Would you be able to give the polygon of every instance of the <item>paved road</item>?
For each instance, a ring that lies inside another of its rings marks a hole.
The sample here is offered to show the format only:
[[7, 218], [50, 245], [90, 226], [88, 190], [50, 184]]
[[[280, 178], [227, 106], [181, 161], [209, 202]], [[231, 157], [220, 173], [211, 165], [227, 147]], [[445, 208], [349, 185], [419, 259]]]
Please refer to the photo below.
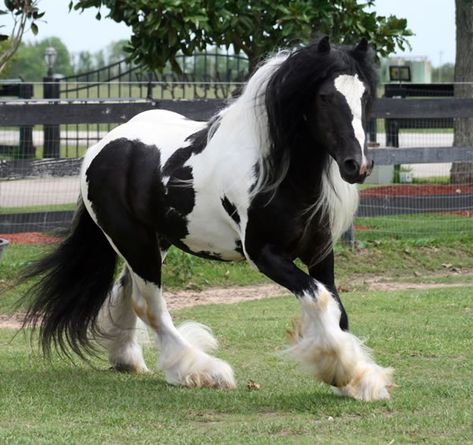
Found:
[[[75, 203], [79, 192], [79, 182], [78, 177], [65, 177], [63, 178], [45, 178], [9, 181], [0, 181], [0, 207], [18, 207], [57, 204]], [[400, 133], [400, 143], [401, 147], [418, 146], [450, 146], [453, 141], [453, 133]], [[413, 177], [440, 176], [448, 176], [451, 164], [417, 164], [412, 166]], [[12, 137], [17, 137], [18, 132], [1, 132], [0, 139], [0, 144], [4, 142], [5, 134]], [[41, 144], [42, 132], [34, 132], [35, 143]], [[378, 141], [381, 147], [385, 145], [385, 134], [378, 134]], [[7, 143], [13, 143], [10, 139]]]
[[11, 207], [18, 207], [76, 203], [79, 192], [79, 176], [73, 177], [51, 178], [28, 179], [26, 180], [0, 181], [0, 208]]

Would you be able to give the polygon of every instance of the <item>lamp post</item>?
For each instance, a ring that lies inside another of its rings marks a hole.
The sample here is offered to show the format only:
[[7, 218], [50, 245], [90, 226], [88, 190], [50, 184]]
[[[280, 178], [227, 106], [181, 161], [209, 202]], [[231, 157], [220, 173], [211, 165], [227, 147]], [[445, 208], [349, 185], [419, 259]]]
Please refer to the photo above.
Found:
[[55, 48], [50, 46], [45, 49], [44, 57], [46, 64], [48, 68], [47, 77], [52, 77], [54, 73], [54, 67], [56, 60], [57, 56], [57, 52]]
[[[55, 48], [50, 46], [45, 49], [44, 55], [44, 59], [48, 68], [47, 76], [43, 78], [43, 97], [46, 99], [54, 99], [59, 98], [60, 95], [59, 80], [54, 72], [54, 68], [57, 56], [57, 52]], [[44, 125], [44, 139], [43, 158], [60, 158], [60, 130], [59, 125]]]

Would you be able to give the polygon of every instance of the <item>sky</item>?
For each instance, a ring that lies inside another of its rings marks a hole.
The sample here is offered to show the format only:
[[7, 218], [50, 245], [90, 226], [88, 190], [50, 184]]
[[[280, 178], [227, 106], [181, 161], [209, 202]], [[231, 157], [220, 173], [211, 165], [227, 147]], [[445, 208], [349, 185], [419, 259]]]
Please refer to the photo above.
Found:
[[[416, 34], [409, 39], [413, 50], [397, 54], [409, 56], [425, 56], [429, 58], [434, 66], [445, 63], [454, 63], [455, 57], [455, 0], [377, 0], [375, 9], [378, 15], [394, 15], [408, 19], [408, 27]], [[111, 42], [130, 38], [131, 32], [125, 25], [116, 23], [110, 19], [103, 19], [98, 22], [95, 18], [96, 10], [88, 10], [82, 14], [77, 11], [68, 12], [68, 0], [40, 0], [40, 6], [46, 13], [43, 23], [39, 23], [39, 33], [36, 37], [29, 33], [25, 37], [25, 41], [32, 42], [53, 36], [59, 37], [66, 45], [70, 52], [76, 53], [82, 51], [95, 52], [108, 46]]]

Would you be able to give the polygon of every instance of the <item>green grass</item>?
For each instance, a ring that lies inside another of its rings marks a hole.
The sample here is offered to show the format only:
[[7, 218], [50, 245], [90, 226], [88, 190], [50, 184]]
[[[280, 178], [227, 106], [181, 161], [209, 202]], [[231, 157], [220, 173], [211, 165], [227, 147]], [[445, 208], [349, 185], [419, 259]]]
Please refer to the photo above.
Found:
[[[72, 141], [70, 146], [62, 145], [60, 147], [60, 153], [59, 158], [61, 159], [83, 157], [88, 148], [89, 147], [83, 145], [76, 147]], [[21, 159], [17, 148], [9, 153], [2, 156], [2, 160], [10, 160]], [[36, 147], [34, 159], [38, 160], [43, 159], [43, 153], [44, 147], [41, 145], [36, 145]], [[93, 134], [96, 129], [92, 130], [89, 131]], [[74, 141], [73, 135], [70, 140]], [[91, 141], [90, 146], [95, 142]]]
[[[186, 254], [172, 247], [166, 258], [163, 273], [163, 282], [166, 289], [199, 289], [218, 286], [224, 287], [228, 286], [257, 284], [271, 281], [245, 262], [230, 263], [206, 260]], [[18, 287], [15, 283], [19, 273], [22, 269], [54, 248], [54, 245], [18, 245], [12, 244], [5, 249], [2, 261], [0, 263], [0, 313], [12, 312], [14, 303], [20, 296], [25, 289], [25, 285]], [[1, 293], [2, 289], [6, 292]]]
[[[202, 306], [174, 313], [176, 321], [193, 318], [211, 326], [222, 344], [218, 357], [229, 361], [234, 367], [239, 384], [235, 391], [198, 390], [172, 387], [164, 382], [162, 372], [136, 376], [112, 373], [105, 361], [94, 360], [95, 369], [82, 364], [75, 366], [54, 357], [52, 363], [42, 360], [21, 334], [12, 340], [13, 331], [0, 330], [0, 443], [43, 444], [55, 443], [106, 444], [150, 443], [171, 444], [410, 444], [418, 443], [463, 444], [471, 442], [471, 419], [473, 415], [473, 355], [471, 344], [473, 297], [470, 288], [397, 293], [354, 293], [345, 295], [344, 301], [351, 318], [353, 332], [362, 337], [367, 337], [379, 364], [395, 366], [396, 389], [392, 401], [369, 403], [337, 398], [328, 387], [317, 383], [275, 354], [285, 345], [284, 333], [292, 317], [299, 312], [295, 299], [286, 297], [226, 306]], [[146, 357], [150, 367], [156, 359], [154, 348], [146, 347]], [[250, 379], [262, 385], [260, 391], [249, 391], [245, 385]]]
[[449, 240], [453, 241], [465, 238], [473, 239], [473, 218], [454, 214], [428, 213], [370, 217], [357, 217], [354, 223], [364, 226], [364, 230], [358, 230], [356, 233], [356, 238], [361, 241], [372, 240], [404, 240], [409, 239], [413, 242], [434, 242], [437, 240]]
[[447, 174], [447, 176], [435, 176], [425, 177], [413, 178], [413, 184], [432, 185], [450, 185], [450, 178]]
[[14, 207], [8, 207], [0, 208], [0, 214], [8, 214], [29, 213], [42, 212], [65, 211], [74, 211], [77, 207], [77, 203], [72, 203], [68, 204], [53, 204], [32, 206]]
[[[357, 249], [350, 249], [337, 244], [335, 251], [335, 272], [338, 285], [343, 289], [363, 289], [365, 280], [376, 276], [385, 280], [427, 282], [435, 280], [448, 282], [453, 274], [457, 283], [469, 282], [469, 274], [473, 269], [473, 235], [455, 240], [444, 239], [430, 240], [411, 240], [369, 239], [359, 242]], [[166, 289], [175, 290], [188, 288], [197, 289], [266, 283], [271, 281], [246, 262], [231, 263], [211, 261], [191, 256], [173, 248], [167, 255], [163, 272], [163, 282]], [[15, 281], [21, 269], [54, 247], [43, 245], [16, 245], [12, 244], [5, 249], [3, 258], [0, 264], [0, 289], [12, 288], [0, 295], [0, 312], [11, 312], [13, 304], [19, 297], [24, 289], [15, 287]]]

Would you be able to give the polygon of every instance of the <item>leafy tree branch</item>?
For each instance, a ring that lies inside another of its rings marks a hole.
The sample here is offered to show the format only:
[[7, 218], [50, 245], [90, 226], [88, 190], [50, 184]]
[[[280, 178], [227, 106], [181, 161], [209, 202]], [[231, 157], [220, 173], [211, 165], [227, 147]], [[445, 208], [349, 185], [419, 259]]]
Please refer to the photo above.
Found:
[[180, 53], [188, 55], [197, 50], [203, 50], [210, 45], [233, 47], [236, 52], [245, 52], [253, 69], [262, 57], [276, 49], [310, 41], [320, 34], [329, 34], [332, 40], [342, 44], [353, 44], [363, 37], [368, 38], [379, 56], [386, 56], [397, 48], [404, 49], [408, 44], [407, 38], [413, 34], [407, 27], [407, 21], [403, 18], [379, 16], [369, 9], [375, 5], [375, 0], [370, 0], [360, 3], [356, 0], [264, 0], [253, 1], [241, 0], [162, 0], [155, 2], [144, 0], [74, 0], [70, 2], [70, 9], [81, 10], [97, 8], [97, 19], [101, 19], [103, 10], [106, 16], [131, 28], [133, 34], [127, 46], [129, 59], [153, 69], [162, 70], [168, 60], [175, 70], [180, 71], [175, 57]]
[[[3, 9], [0, 9], [0, 15], [6, 15], [10, 14], [13, 21], [13, 25], [10, 34], [5, 34], [0, 29], [0, 72], [2, 72], [8, 62], [14, 55], [18, 49], [25, 31], [29, 29], [36, 35], [38, 30], [37, 20], [43, 16], [45, 12], [40, 12], [38, 8], [38, 0], [5, 0]], [[2, 24], [0, 28], [6, 28]]]

